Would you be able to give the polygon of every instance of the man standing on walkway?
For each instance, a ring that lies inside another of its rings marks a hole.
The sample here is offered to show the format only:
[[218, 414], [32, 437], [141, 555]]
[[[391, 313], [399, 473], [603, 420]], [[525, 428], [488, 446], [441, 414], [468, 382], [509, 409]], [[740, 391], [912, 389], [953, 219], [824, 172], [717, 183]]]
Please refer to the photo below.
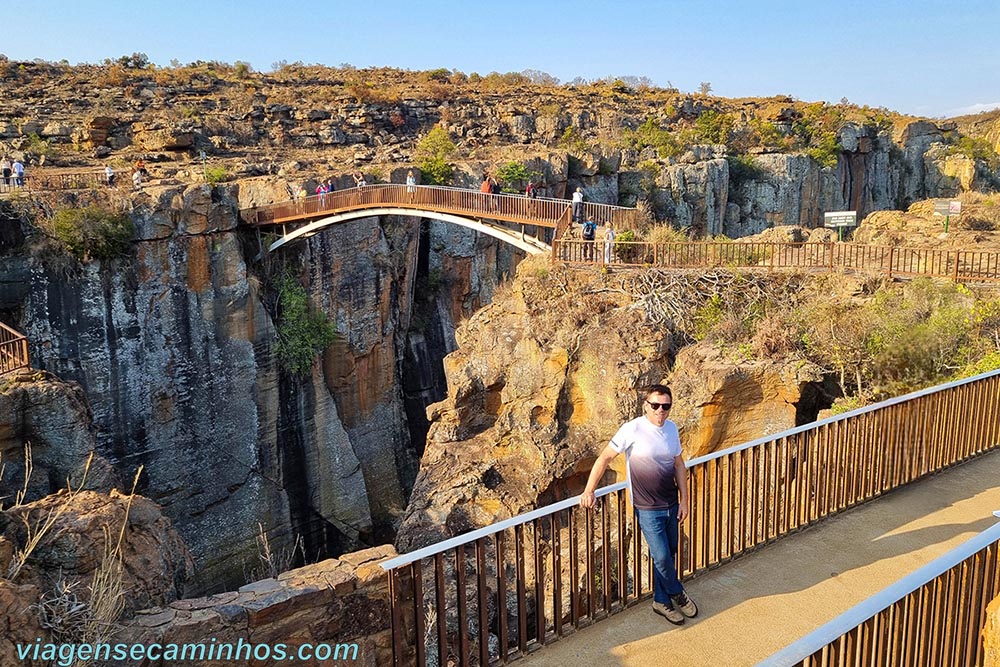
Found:
[[572, 196], [572, 209], [571, 214], [573, 222], [583, 222], [583, 203], [584, 197], [582, 187], [577, 187]]
[[654, 563], [654, 611], [678, 626], [698, 614], [697, 606], [686, 594], [677, 576], [675, 564], [679, 536], [678, 525], [689, 513], [687, 474], [676, 425], [667, 418], [673, 402], [671, 391], [666, 385], [655, 384], [646, 388], [642, 416], [625, 423], [613, 437], [594, 463], [584, 492], [580, 497], [580, 504], [586, 508], [594, 508], [596, 501], [594, 493], [610, 463], [619, 454], [625, 451], [628, 486], [639, 524]]

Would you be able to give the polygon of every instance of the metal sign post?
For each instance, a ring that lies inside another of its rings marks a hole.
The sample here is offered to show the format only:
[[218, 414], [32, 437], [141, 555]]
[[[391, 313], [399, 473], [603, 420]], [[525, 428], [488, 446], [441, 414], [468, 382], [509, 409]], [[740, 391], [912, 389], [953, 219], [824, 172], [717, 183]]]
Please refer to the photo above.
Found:
[[838, 241], [843, 241], [843, 229], [846, 227], [857, 227], [856, 216], [856, 211], [836, 211], [834, 212], [828, 212], [824, 213], [824, 226], [828, 228], [837, 228], [838, 232]]
[[949, 228], [950, 215], [957, 215], [961, 213], [961, 201], [955, 200], [936, 200], [934, 204], [934, 215], [945, 217], [944, 228], [944, 232], [948, 234]]

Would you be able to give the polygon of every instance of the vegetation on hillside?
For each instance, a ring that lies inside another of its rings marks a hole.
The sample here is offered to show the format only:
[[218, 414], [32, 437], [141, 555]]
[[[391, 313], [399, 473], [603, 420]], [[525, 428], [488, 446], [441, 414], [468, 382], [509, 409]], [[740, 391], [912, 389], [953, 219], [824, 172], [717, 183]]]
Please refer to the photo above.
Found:
[[130, 217], [126, 213], [112, 211], [96, 203], [78, 208], [60, 208], [51, 217], [40, 222], [42, 230], [56, 241], [63, 250], [83, 263], [94, 260], [107, 261], [124, 255], [128, 252], [134, 233], [134, 227]]
[[734, 362], [799, 359], [817, 364], [838, 385], [840, 396], [834, 408], [854, 407], [1000, 367], [1000, 291], [926, 279], [897, 283], [882, 278], [850, 275], [742, 272], [721, 269], [688, 273], [653, 269], [610, 273], [594, 279], [572, 271], [528, 264], [518, 275], [518, 290], [532, 318], [534, 331], [544, 332], [542, 344], [573, 345], [562, 339], [616, 308], [641, 309], [650, 324], [662, 330], [674, 351], [697, 341], [717, 347]]
[[339, 337], [337, 330], [324, 314], [311, 308], [308, 294], [303, 286], [290, 274], [282, 274], [276, 282], [278, 302], [277, 340], [275, 346], [275, 354], [280, 364], [289, 372], [296, 375], [307, 375], [311, 369], [315, 357]]
[[[902, 117], [887, 110], [856, 106], [844, 100], [837, 104], [800, 102], [788, 97], [733, 99], [711, 97], [711, 85], [705, 81], [697, 91], [681, 92], [669, 82], [660, 88], [644, 76], [620, 75], [588, 80], [578, 77], [565, 83], [542, 71], [467, 73], [447, 68], [413, 71], [385, 67], [360, 69], [346, 63], [335, 67], [278, 61], [269, 72], [256, 72], [245, 62], [200, 61], [157, 66], [143, 53], [134, 53], [95, 64], [74, 65], [41, 61], [15, 62], [0, 57], [0, 90], [7, 86], [25, 99], [75, 87], [81, 115], [116, 117], [142, 107], [145, 117], [200, 126], [207, 136], [227, 137], [218, 143], [226, 148], [241, 146], [248, 151], [271, 144], [288, 145], [289, 137], [280, 129], [261, 133], [257, 127], [280, 105], [316, 110], [345, 105], [366, 105], [385, 112], [372, 117], [390, 133], [416, 143], [439, 121], [452, 122], [453, 103], [508, 97], [524, 105], [523, 114], [555, 119], [556, 132], [545, 141], [579, 155], [600, 145], [638, 148], [653, 147], [660, 158], [670, 158], [692, 142], [724, 143], [734, 155], [755, 149], [808, 152], [826, 165], [834, 162], [835, 133], [845, 121], [887, 126]], [[582, 128], [574, 124], [577, 110], [597, 111], [613, 106], [622, 112], [624, 124]], [[431, 160], [425, 182], [448, 182], [446, 165], [475, 142], [468, 135], [459, 140], [455, 156], [420, 156], [419, 160]], [[420, 120], [408, 115], [407, 102], [424, 99], [439, 104]], [[46, 150], [58, 150], [70, 137], [60, 137], [58, 145], [35, 145]], [[64, 160], [84, 158], [61, 151], [57, 157]], [[184, 104], [173, 103], [180, 90], [185, 96]]]

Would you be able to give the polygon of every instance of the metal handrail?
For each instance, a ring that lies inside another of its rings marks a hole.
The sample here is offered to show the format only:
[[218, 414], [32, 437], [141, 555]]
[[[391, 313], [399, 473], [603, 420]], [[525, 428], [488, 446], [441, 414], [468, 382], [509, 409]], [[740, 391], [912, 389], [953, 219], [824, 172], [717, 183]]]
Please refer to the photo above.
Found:
[[[758, 663], [756, 667], [828, 667], [855, 663], [859, 655], [878, 656], [878, 660], [863, 663], [890, 667], [907, 664], [982, 665], [983, 645], [977, 636], [984, 625], [986, 607], [1000, 591], [1000, 571], [997, 554], [1000, 547], [1000, 521], [959, 546], [865, 600], [778, 652]], [[937, 661], [930, 657], [930, 652], [937, 653]], [[922, 628], [921, 632], [911, 631], [915, 627]], [[912, 659], [921, 658], [919, 664]], [[993, 514], [1000, 518], [1000, 511]]]
[[13, 175], [10, 184], [5, 184], [0, 180], [0, 193], [24, 191], [75, 189], [81, 189], [99, 186], [107, 187], [107, 180], [104, 170], [84, 169], [64, 169], [56, 170], [34, 169], [25, 173], [24, 180], [24, 185], [13, 185]]
[[[597, 491], [608, 498], [598, 510], [581, 510], [576, 496], [384, 562], [389, 574], [393, 644], [397, 665], [413, 659], [421, 667], [427, 651], [437, 648], [442, 665], [453, 652], [460, 665], [506, 662], [526, 653], [530, 645], [541, 645], [644, 599], [651, 593], [651, 563], [621, 483]], [[828, 517], [959, 462], [1000, 447], [1000, 370], [911, 393], [689, 461], [690, 513], [681, 528], [684, 538], [678, 558], [678, 573], [688, 578]], [[454, 574], [457, 588], [465, 592], [469, 573], [474, 574], [477, 605], [482, 612], [472, 643], [478, 647], [478, 659], [470, 651], [470, 637], [464, 632], [448, 634], [446, 624], [457, 616], [463, 629], [470, 613], [465, 594], [447, 597], [445, 579]], [[495, 591], [506, 592], [492, 607], [501, 610], [516, 602], [518, 632], [509, 633], [511, 620], [503, 613], [490, 620], [485, 611], [488, 597], [501, 597]], [[499, 655], [488, 654], [487, 625], [501, 638]], [[426, 635], [425, 614], [433, 608], [437, 635]], [[581, 528], [586, 533], [586, 567], [578, 561]], [[529, 550], [535, 557], [535, 569], [525, 570]], [[424, 588], [435, 590], [433, 603], [424, 598]], [[510, 576], [517, 589], [513, 597], [505, 580]], [[525, 534], [530, 536], [534, 548], [524, 548]], [[534, 600], [525, 593], [533, 588]], [[516, 573], [507, 572], [516, 563]]]
[[553, 240], [553, 259], [570, 263], [586, 263], [628, 266], [658, 266], [674, 268], [755, 268], [772, 269], [793, 268], [832, 271], [873, 271], [886, 274], [890, 278], [897, 276], [924, 276], [949, 278], [955, 281], [1000, 281], [1000, 252], [990, 251], [900, 247], [828, 242], [814, 243], [742, 242], [670, 242], [582, 240], [562, 237]]
[[29, 357], [27, 341], [27, 337], [0, 322], [0, 376], [29, 366]]

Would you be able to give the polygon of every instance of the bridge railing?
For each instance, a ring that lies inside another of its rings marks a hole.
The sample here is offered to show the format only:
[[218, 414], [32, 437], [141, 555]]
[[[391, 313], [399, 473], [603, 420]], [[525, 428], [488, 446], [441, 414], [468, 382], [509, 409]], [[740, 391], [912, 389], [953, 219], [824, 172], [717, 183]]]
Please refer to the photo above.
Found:
[[29, 366], [29, 357], [27, 339], [24, 335], [0, 322], [0, 376]]
[[[652, 579], [651, 564], [621, 483], [600, 489], [604, 501], [599, 510], [582, 510], [575, 497], [383, 562], [389, 574], [394, 664], [425, 666], [428, 655], [437, 655], [437, 664], [486, 665], [492, 661], [507, 662], [649, 596]], [[690, 514], [684, 523], [677, 568], [683, 577], [691, 577], [827, 517], [998, 446], [1000, 430], [1000, 370], [903, 396], [689, 461]]]
[[104, 170], [82, 169], [77, 170], [71, 169], [48, 170], [44, 169], [33, 169], [25, 173], [24, 185], [15, 185], [13, 176], [7, 184], [0, 178], [0, 193], [6, 193], [22, 191], [42, 190], [85, 189], [97, 187], [108, 187]]
[[863, 665], [871, 667], [895, 667], [901, 665], [945, 665], [982, 666], [984, 661], [984, 645], [980, 634], [986, 623], [986, 608], [1000, 592], [1000, 522], [960, 546], [876, 594], [760, 663], [756, 667], [838, 667], [842, 665]]
[[[730, 267], [735, 268], [796, 268], [880, 272], [889, 276], [917, 276], [944, 277], [959, 281], [1000, 281], [1000, 252], [990, 251], [949, 250], [927, 248], [910, 248], [840, 243], [675, 242], [661, 243], [634, 241], [614, 241], [610, 251], [592, 259], [587, 252], [587, 241], [559, 237], [553, 244], [553, 256], [560, 261], [583, 263], [591, 262], [638, 266], [656, 266], [686, 268]], [[602, 238], [593, 242], [602, 248], [607, 244]]]
[[[506, 194], [493, 195], [467, 189], [433, 186], [412, 186], [392, 184], [381, 184], [342, 190], [244, 210], [240, 213], [246, 223], [252, 225], [269, 225], [296, 222], [344, 211], [381, 206], [430, 210], [517, 222], [554, 228], [570, 206], [569, 200], [542, 198], [528, 198], [520, 195]], [[603, 225], [609, 222], [625, 227], [636, 225], [640, 214], [634, 209], [585, 202], [584, 215]]]

